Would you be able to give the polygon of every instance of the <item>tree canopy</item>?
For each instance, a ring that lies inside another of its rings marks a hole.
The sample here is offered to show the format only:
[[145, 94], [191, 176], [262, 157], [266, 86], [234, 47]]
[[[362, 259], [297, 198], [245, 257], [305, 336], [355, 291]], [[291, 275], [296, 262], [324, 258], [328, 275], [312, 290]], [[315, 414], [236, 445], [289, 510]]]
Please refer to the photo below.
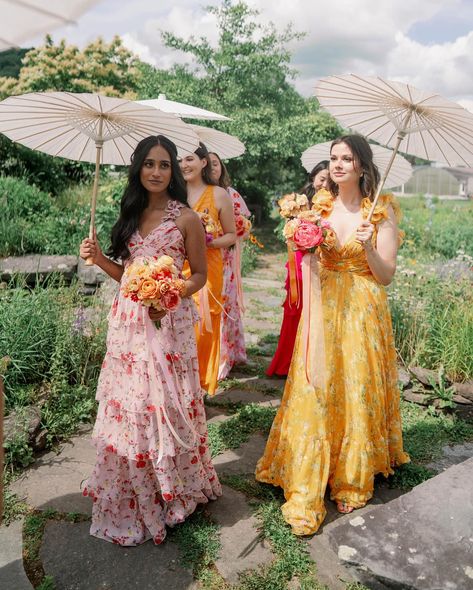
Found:
[[[218, 41], [212, 46], [204, 36], [185, 39], [166, 31], [161, 31], [163, 42], [169, 48], [189, 55], [189, 63], [163, 70], [142, 62], [124, 46], [117, 36], [109, 44], [100, 38], [81, 49], [64, 41], [54, 44], [49, 35], [42, 46], [33, 49], [24, 56], [18, 78], [0, 76], [0, 97], [34, 91], [51, 91], [94, 92], [133, 99], [154, 98], [164, 92], [168, 98], [221, 112], [233, 120], [223, 123], [203, 122], [238, 136], [246, 145], [246, 154], [227, 163], [236, 187], [251, 201], [265, 205], [281, 193], [298, 189], [304, 183], [305, 173], [300, 163], [301, 152], [310, 145], [335, 137], [340, 131], [333, 118], [320, 111], [316, 100], [303, 98], [292, 83], [296, 74], [291, 65], [290, 45], [304, 36], [288, 27], [280, 31], [271, 23], [265, 25], [258, 17], [259, 13], [242, 1], [222, 0], [220, 5], [205, 8], [214, 17]], [[11, 174], [17, 171], [26, 177], [35, 162], [33, 175], [46, 181], [49, 169], [49, 163], [42, 175], [37, 173], [43, 162], [50, 162], [51, 158], [37, 154], [28, 159], [29, 150], [12, 147], [4, 137], [0, 142], [0, 152]], [[55, 159], [55, 166], [71, 167], [62, 160]]]
[[245, 143], [247, 150], [243, 157], [228, 162], [228, 167], [240, 191], [249, 197], [250, 201], [268, 203], [272, 197], [283, 192], [296, 189], [303, 184], [304, 174], [300, 161], [301, 152], [310, 145], [333, 138], [339, 133], [339, 128], [330, 116], [320, 111], [316, 99], [304, 99], [291, 83], [296, 73], [290, 65], [291, 54], [288, 48], [290, 43], [303, 37], [289, 26], [280, 33], [272, 23], [262, 24], [256, 17], [260, 14], [241, 1], [236, 3], [224, 0], [220, 5], [207, 7], [207, 11], [215, 16], [218, 35], [218, 43], [214, 48], [205, 37], [185, 39], [165, 31], [161, 32], [164, 43], [167, 47], [187, 53], [193, 62], [185, 66], [179, 65], [168, 71], [158, 70], [149, 66], [143, 66], [138, 93], [144, 97], [150, 98], [164, 92], [169, 98], [216, 110], [232, 118], [231, 122], [212, 125], [237, 136]]

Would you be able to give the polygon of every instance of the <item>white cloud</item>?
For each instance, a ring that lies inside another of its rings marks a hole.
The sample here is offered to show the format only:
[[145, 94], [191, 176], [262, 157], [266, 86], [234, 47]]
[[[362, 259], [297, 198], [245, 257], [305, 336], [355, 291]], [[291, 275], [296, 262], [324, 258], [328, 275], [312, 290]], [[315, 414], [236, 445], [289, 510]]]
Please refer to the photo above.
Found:
[[[432, 89], [456, 99], [473, 100], [473, 22], [466, 26], [460, 37], [439, 43], [435, 36], [446, 17], [473, 21], [469, 0], [332, 0], [246, 0], [250, 6], [260, 11], [260, 22], [266, 23], [272, 21], [280, 31], [292, 22], [295, 30], [307, 32], [304, 40], [292, 43], [293, 64], [299, 73], [295, 81], [297, 89], [306, 96], [311, 95], [317, 78], [333, 74], [356, 73], [368, 75], [377, 75], [409, 82], [423, 89]], [[219, 0], [178, 0], [165, 4], [160, 3], [150, 4], [148, 0], [102, 0], [95, 9], [84, 16], [77, 27], [66, 35], [69, 40], [80, 44], [102, 35], [109, 40], [115, 33], [122, 36], [126, 45], [143, 59], [161, 68], [169, 68], [175, 63], [191, 62], [191, 56], [163, 47], [159, 30], [170, 31], [183, 38], [194, 36], [207, 38], [212, 45], [216, 42], [217, 32], [213, 15], [208, 15], [203, 8], [208, 3], [219, 4]], [[420, 23], [424, 24], [423, 39], [430, 30], [433, 37], [425, 44], [415, 41], [409, 31]], [[438, 38], [445, 39], [445, 26]]]
[[401, 33], [396, 36], [397, 45], [388, 57], [387, 69], [390, 76], [405, 82], [409, 81], [412, 85], [441, 92], [449, 96], [457, 96], [473, 94], [473, 29], [468, 35], [460, 37], [453, 42], [440, 44], [424, 45], [413, 41]]

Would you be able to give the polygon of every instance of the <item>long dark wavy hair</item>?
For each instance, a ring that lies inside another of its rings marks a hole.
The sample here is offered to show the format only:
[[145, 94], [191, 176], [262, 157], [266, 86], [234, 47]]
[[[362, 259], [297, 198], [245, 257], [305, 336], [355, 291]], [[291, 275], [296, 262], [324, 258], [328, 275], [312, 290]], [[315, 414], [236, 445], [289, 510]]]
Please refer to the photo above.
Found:
[[[367, 197], [373, 201], [380, 178], [380, 175], [377, 167], [373, 160], [373, 154], [370, 146], [366, 139], [360, 135], [352, 134], [343, 136], [333, 141], [330, 148], [331, 153], [333, 146], [344, 143], [349, 147], [353, 155], [355, 170], [363, 174], [359, 180], [359, 187], [363, 197]], [[338, 187], [329, 174], [328, 185], [328, 189], [334, 197], [338, 194]]]
[[215, 156], [218, 160], [220, 164], [221, 168], [221, 172], [220, 176], [218, 180], [218, 185], [226, 190], [230, 187], [231, 183], [231, 180], [229, 174], [225, 165], [222, 161], [219, 155], [215, 152], [208, 152], [210, 156], [210, 154]]
[[201, 170], [202, 178], [205, 184], [214, 186], [218, 186], [217, 182], [214, 181], [211, 176], [211, 163], [209, 157], [209, 152], [207, 148], [203, 142], [199, 142], [199, 146], [194, 153], [198, 156], [200, 160], [206, 159], [207, 163], [205, 167]]
[[313, 167], [308, 176], [306, 183], [301, 188], [298, 192], [307, 196], [310, 201], [316, 193], [315, 189], [313, 185], [313, 181], [317, 174], [323, 170], [328, 170], [329, 166], [329, 160], [322, 160]]
[[107, 254], [115, 259], [127, 259], [130, 255], [128, 243], [131, 236], [137, 230], [142, 213], [148, 205], [148, 193], [141, 183], [140, 175], [143, 164], [151, 149], [156, 146], [162, 146], [169, 155], [171, 163], [171, 180], [167, 190], [171, 198], [188, 206], [186, 186], [177, 158], [177, 149], [174, 143], [163, 135], [146, 137], [138, 143], [132, 156], [128, 172], [128, 181], [121, 200], [120, 215], [111, 232], [111, 246]]

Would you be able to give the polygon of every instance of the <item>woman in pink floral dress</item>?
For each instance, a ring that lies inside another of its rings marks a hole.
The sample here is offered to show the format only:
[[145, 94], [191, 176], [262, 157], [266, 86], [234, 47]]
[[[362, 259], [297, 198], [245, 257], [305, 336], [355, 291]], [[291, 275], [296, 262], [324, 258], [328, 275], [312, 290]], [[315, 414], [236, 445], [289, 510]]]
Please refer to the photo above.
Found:
[[[242, 316], [244, 311], [241, 272], [241, 254], [244, 237], [237, 236], [235, 246], [224, 250], [223, 254], [224, 276], [223, 291], [224, 311], [221, 322], [220, 360], [218, 378], [223, 380], [227, 377], [234, 365], [247, 362]], [[225, 166], [218, 154], [209, 152], [213, 180], [220, 186], [225, 189], [232, 198], [235, 216], [241, 215], [249, 219], [251, 214], [244, 200], [238, 192], [230, 186], [230, 179]]]
[[120, 283], [125, 268], [137, 258], [170, 255], [180, 270], [187, 258], [192, 274], [185, 283], [185, 296], [175, 313], [158, 312], [117, 293], [110, 312], [106, 355], [102, 366], [97, 393], [99, 407], [93, 437], [97, 452], [97, 461], [93, 473], [85, 483], [83, 493], [93, 498], [91, 535], [125, 546], [140, 544], [151, 538], [157, 545], [164, 540], [167, 527], [181, 522], [194, 511], [197, 505], [221, 495], [221, 488], [209, 454], [207, 429], [199, 377], [193, 324], [199, 319], [190, 296], [202, 287], [206, 280], [205, 238], [200, 218], [186, 205], [186, 191], [173, 143], [162, 135], [143, 139], [136, 148], [129, 171], [128, 184], [122, 197], [120, 216], [112, 231], [111, 258], [123, 260], [121, 265], [103, 255], [96, 239], [86, 239], [81, 243], [80, 256], [90, 259]]

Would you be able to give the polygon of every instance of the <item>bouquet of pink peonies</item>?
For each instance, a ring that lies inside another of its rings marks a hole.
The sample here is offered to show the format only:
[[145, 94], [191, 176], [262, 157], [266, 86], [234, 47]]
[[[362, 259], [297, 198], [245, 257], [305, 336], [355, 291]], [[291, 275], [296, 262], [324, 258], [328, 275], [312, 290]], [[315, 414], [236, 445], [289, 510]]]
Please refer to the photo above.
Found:
[[335, 239], [335, 235], [329, 223], [322, 218], [321, 216], [310, 210], [311, 211], [301, 211], [298, 215], [287, 222], [283, 230], [283, 234], [287, 241], [293, 243], [296, 250], [312, 253], [317, 247], [322, 246], [329, 248], [333, 245]]
[[152, 307], [159, 311], [175, 311], [178, 307], [185, 292], [185, 281], [181, 279], [172, 257], [165, 255], [160, 257], [148, 258], [138, 258], [125, 269], [123, 283], [121, 287], [122, 294], [133, 301], [139, 302], [148, 307]]

